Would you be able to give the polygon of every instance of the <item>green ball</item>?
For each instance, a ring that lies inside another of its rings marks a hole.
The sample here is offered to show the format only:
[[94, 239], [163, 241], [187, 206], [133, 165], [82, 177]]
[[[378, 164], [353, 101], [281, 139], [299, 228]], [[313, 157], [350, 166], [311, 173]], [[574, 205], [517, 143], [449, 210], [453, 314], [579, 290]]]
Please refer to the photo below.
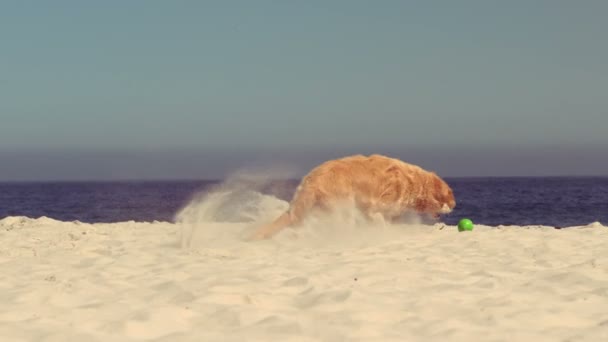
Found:
[[458, 224], [458, 230], [462, 232], [463, 231], [472, 231], [474, 226], [472, 221], [470, 219], [464, 218], [465, 219], [461, 219]]

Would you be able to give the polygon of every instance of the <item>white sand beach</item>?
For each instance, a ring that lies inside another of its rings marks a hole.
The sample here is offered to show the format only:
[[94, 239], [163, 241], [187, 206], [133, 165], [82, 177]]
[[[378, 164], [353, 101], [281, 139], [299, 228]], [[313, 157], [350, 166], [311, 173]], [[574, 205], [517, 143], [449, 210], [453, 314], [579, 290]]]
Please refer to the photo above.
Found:
[[[176, 222], [93, 224], [62, 222], [47, 218], [8, 217], [0, 221], [0, 340], [4, 342], [29, 341], [449, 341], [608, 341], [608, 228], [598, 223], [564, 229], [545, 227], [496, 227], [476, 226], [472, 232], [458, 232], [455, 226], [410, 224], [388, 227], [367, 227], [339, 221], [312, 222], [298, 230], [287, 230], [271, 240], [248, 242], [241, 237], [252, 229], [250, 222], [209, 222], [207, 212], [197, 203]], [[265, 207], [269, 218], [287, 205], [279, 200]]]

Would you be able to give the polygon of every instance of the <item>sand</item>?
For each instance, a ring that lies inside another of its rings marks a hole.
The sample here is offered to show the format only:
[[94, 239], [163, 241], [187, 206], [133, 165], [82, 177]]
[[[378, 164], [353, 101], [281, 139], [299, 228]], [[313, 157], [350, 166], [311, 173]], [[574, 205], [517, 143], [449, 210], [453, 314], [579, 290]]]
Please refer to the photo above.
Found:
[[[0, 221], [0, 341], [432, 341], [607, 341], [608, 333], [608, 228], [598, 223], [558, 230], [550, 227], [496, 227], [476, 226], [472, 232], [458, 232], [455, 226], [411, 224], [372, 228], [343, 217], [312, 220], [299, 230], [288, 230], [270, 240], [250, 242], [241, 238], [254, 228], [244, 217], [221, 221], [217, 217], [220, 210], [199, 201], [183, 212], [176, 222], [127, 222], [103, 224], [58, 221], [48, 218], [7, 217]], [[270, 218], [287, 205], [277, 200], [264, 205], [264, 217]]]

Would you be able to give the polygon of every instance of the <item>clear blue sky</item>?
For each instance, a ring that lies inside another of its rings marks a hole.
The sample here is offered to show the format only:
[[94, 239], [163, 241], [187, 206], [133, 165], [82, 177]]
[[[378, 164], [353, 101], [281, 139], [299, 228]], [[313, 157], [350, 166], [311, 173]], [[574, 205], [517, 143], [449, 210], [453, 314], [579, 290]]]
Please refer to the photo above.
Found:
[[219, 177], [242, 166], [285, 161], [305, 171], [319, 161], [351, 153], [387, 153], [449, 176], [502, 175], [608, 174], [608, 1], [166, 1], [57, 1], [5, 1], [0, 4], [0, 180], [159, 178], [194, 178]]

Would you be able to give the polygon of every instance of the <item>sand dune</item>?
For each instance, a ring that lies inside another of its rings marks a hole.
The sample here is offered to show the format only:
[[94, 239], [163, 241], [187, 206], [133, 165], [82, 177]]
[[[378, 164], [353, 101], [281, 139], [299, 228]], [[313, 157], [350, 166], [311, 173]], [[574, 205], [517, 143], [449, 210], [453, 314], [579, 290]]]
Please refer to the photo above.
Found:
[[[368, 227], [345, 223], [341, 217], [311, 223], [299, 230], [288, 229], [269, 241], [246, 242], [240, 238], [253, 229], [250, 222], [206, 222], [205, 217], [188, 210], [189, 221], [140, 223], [88, 224], [40, 218], [8, 217], [0, 221], [0, 334], [2, 341], [442, 341], [608, 341], [608, 228], [599, 224], [558, 230], [547, 227], [476, 227], [474, 231], [459, 233], [454, 226], [409, 224], [386, 227]], [[265, 214], [268, 218], [285, 208], [278, 201]]]

